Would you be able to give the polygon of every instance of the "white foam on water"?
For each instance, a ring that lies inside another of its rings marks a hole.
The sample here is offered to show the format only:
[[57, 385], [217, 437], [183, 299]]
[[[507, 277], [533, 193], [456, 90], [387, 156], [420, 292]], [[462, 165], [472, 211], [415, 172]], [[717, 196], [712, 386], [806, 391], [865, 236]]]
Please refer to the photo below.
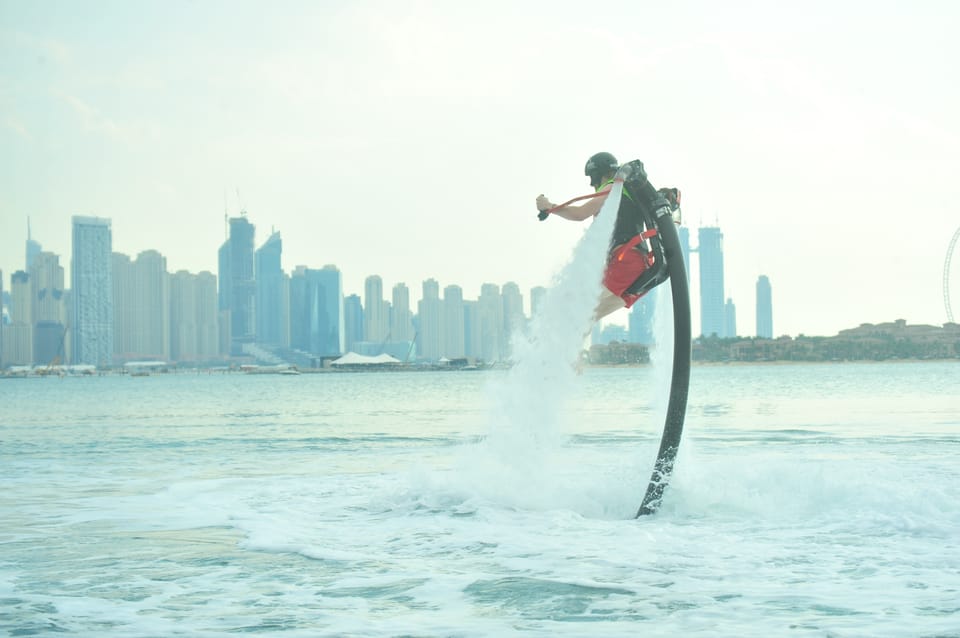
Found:
[[[248, 633], [285, 636], [508, 635], [534, 636], [697, 635], [777, 636], [956, 636], [960, 480], [955, 459], [957, 417], [935, 402], [940, 393], [958, 394], [951, 363], [884, 367], [869, 365], [806, 369], [810, 375], [896, 375], [900, 386], [915, 383], [896, 427], [879, 422], [871, 431], [830, 428], [850, 422], [843, 410], [829, 418], [816, 408], [800, 415], [785, 398], [816, 389], [787, 367], [698, 367], [693, 371], [702, 388], [693, 397], [689, 433], [695, 444], [684, 450], [659, 515], [632, 521], [639, 493], [616, 483], [611, 469], [638, 445], [632, 428], [578, 428], [576, 441], [565, 441], [560, 423], [557, 444], [529, 443], [530, 466], [547, 469], [553, 484], [544, 500], [486, 445], [455, 446], [456, 436], [400, 445], [369, 436], [362, 445], [319, 445], [305, 456], [303, 449], [326, 425], [297, 426], [303, 441], [288, 446], [260, 426], [226, 421], [189, 449], [157, 445], [154, 428], [125, 422], [93, 448], [85, 443], [89, 429], [72, 427], [81, 442], [49, 437], [45, 427], [0, 460], [0, 473], [17, 487], [1, 494], [0, 634], [95, 636], [226, 636]], [[568, 410], [602, 420], [609, 413], [600, 387], [660, 383], [644, 368], [573, 374]], [[481, 377], [446, 373], [434, 377], [390, 375], [350, 383], [404, 382], [409, 389], [431, 378], [436, 398], [480, 395]], [[424, 429], [414, 400], [396, 419], [396, 431]], [[727, 401], [731, 384], [756, 398], [709, 413], [702, 408]], [[645, 488], [656, 446], [651, 440], [649, 455], [636, 453], [637, 477]], [[350, 400], [343, 399], [333, 429], [356, 428]], [[479, 459], [471, 481], [463, 480], [458, 449]], [[197, 387], [191, 405], [208, 403], [222, 384]], [[631, 506], [621, 517], [601, 509], [617, 503], [605, 491]], [[52, 386], [16, 386], [38, 399]], [[102, 388], [122, 388], [127, 379], [99, 379]], [[302, 385], [286, 397], [309, 403]], [[773, 414], [753, 412], [763, 401], [773, 401]], [[876, 383], [867, 396], [883, 397], [887, 386]], [[242, 397], [235, 403], [256, 407], [260, 400]], [[926, 369], [930, 383], [915, 380]]]

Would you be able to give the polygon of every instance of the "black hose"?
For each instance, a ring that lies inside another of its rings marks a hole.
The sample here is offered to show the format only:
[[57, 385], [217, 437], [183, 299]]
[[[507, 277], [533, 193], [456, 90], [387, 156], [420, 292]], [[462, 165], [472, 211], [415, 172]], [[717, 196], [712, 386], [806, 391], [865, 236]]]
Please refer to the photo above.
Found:
[[674, 353], [670, 395], [660, 447], [648, 488], [636, 517], [655, 513], [660, 506], [663, 493], [669, 482], [678, 450], [682, 434], [688, 396], [691, 358], [691, 314], [688, 281], [677, 229], [668, 207], [664, 206], [656, 210], [658, 233], [662, 242], [671, 284], [674, 324]]

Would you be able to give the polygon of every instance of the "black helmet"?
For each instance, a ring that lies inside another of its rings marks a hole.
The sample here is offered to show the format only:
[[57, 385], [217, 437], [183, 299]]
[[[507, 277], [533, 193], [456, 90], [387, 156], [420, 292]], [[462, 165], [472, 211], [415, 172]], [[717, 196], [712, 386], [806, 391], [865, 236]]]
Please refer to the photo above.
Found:
[[599, 187], [603, 177], [618, 169], [618, 162], [613, 154], [606, 152], [601, 152], [595, 154], [588, 159], [585, 166], [585, 175], [591, 178], [591, 185], [595, 188]]

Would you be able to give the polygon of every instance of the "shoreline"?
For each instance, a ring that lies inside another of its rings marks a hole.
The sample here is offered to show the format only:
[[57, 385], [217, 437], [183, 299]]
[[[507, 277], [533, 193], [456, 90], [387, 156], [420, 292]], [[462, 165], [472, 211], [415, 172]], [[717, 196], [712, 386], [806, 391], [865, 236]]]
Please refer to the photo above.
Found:
[[[150, 376], [236, 374], [256, 376], [292, 376], [322, 374], [449, 372], [482, 372], [507, 370], [511, 366], [499, 365], [484, 367], [451, 367], [424, 365], [402, 365], [338, 368], [309, 368], [286, 374], [272, 371], [220, 368], [172, 368], [144, 373], [132, 373], [115, 370], [96, 371], [85, 373], [62, 373], [50, 372], [44, 373], [20, 371], [13, 372], [5, 371], [0, 372], [0, 379], [53, 378], [125, 377], [137, 378]], [[880, 360], [859, 359], [823, 361], [785, 360], [761, 361], [691, 361], [692, 367], [720, 367], [729, 366], [742, 367], [755, 366], [759, 367], [801, 365], [819, 365], [912, 364], [942, 362], [953, 362], [960, 363], [960, 359], [948, 358], [927, 359], [913, 358], [893, 358]], [[623, 369], [649, 367], [654, 364], [649, 363], [583, 364], [584, 369]]]

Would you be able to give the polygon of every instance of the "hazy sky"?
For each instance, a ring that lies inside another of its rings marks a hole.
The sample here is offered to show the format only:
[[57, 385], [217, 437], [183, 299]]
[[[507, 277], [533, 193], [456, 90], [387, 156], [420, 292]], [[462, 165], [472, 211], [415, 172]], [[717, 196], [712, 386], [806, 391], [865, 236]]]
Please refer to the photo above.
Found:
[[[516, 281], [527, 298], [530, 286], [549, 284], [585, 227], [559, 218], [538, 223], [533, 199], [542, 192], [557, 202], [589, 191], [582, 164], [600, 149], [644, 162], [655, 185], [682, 188], [685, 222], [691, 229], [719, 223], [725, 235], [726, 293], [737, 305], [739, 334], [753, 335], [755, 282], [764, 273], [773, 283], [776, 334], [829, 335], [864, 322], [944, 323], [942, 271], [948, 242], [960, 223], [960, 44], [960, 6], [952, 2], [673, 2], [579, 2], [213, 1], [113, 2], [0, 0], [0, 264], [7, 289], [11, 272], [23, 268], [28, 215], [36, 239], [69, 269], [71, 215], [111, 217], [115, 251], [131, 254], [155, 248], [167, 257], [169, 270], [216, 271], [218, 246], [224, 241], [224, 210], [233, 217], [243, 205], [256, 228], [258, 248], [274, 228], [284, 237], [283, 267], [337, 265], [343, 273], [345, 292], [362, 294], [364, 277], [380, 273], [387, 291], [402, 280], [418, 300], [424, 278], [463, 286], [465, 298], [477, 298], [481, 283]], [[954, 313], [960, 315], [960, 275], [953, 277]]]

